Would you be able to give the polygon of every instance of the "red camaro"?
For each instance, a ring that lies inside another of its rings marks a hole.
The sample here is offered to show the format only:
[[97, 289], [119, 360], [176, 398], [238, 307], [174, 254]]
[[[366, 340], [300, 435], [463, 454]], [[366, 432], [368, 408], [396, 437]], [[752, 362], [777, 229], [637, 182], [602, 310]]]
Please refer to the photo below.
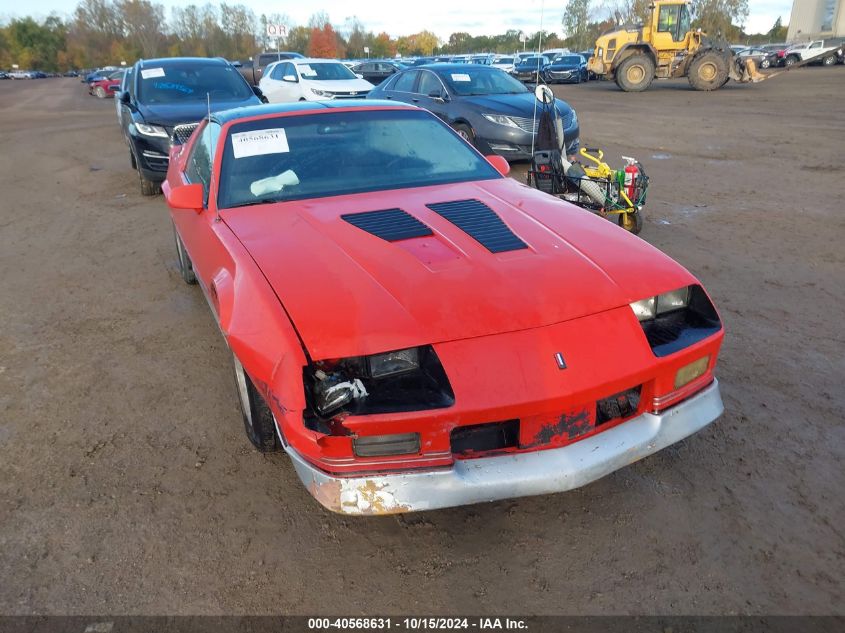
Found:
[[89, 94], [96, 96], [101, 99], [113, 96], [119, 89], [126, 70], [118, 70], [105, 77], [96, 80], [89, 83]]
[[724, 333], [716, 309], [695, 276], [661, 252], [602, 218], [505, 177], [509, 166], [500, 156], [485, 158], [436, 117], [421, 109], [382, 101], [332, 102], [256, 106], [218, 113], [201, 123], [185, 144], [174, 144], [164, 193], [170, 206], [182, 276], [189, 284], [198, 281], [234, 356], [235, 377], [247, 435], [259, 451], [286, 450], [309, 493], [330, 510], [352, 514], [396, 513], [562, 491], [586, 484], [676, 442], [714, 421], [724, 411], [714, 371]]

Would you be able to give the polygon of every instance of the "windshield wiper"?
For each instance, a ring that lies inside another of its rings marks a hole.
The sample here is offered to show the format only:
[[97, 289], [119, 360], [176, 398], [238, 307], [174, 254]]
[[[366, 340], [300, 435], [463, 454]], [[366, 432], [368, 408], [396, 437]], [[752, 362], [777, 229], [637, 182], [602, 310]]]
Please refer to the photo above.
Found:
[[236, 208], [252, 206], [282, 202], [286, 200], [285, 198], [281, 197], [268, 197], [250, 201], [246, 201], [226, 208]]

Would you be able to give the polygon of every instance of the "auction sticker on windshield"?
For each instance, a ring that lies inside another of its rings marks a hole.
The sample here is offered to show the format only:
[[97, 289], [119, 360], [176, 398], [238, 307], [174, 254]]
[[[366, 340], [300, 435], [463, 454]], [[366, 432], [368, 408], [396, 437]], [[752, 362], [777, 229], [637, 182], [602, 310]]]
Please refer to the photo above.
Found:
[[470, 82], [471, 80], [470, 75], [463, 73], [452, 73], [451, 76], [452, 80], [456, 82]]
[[165, 73], [164, 69], [160, 67], [156, 68], [142, 69], [141, 72], [142, 78], [146, 79], [153, 78], [164, 77]]
[[247, 157], [271, 154], [285, 153], [290, 152], [285, 130], [280, 128], [236, 133], [232, 134], [233, 152], [236, 159]]

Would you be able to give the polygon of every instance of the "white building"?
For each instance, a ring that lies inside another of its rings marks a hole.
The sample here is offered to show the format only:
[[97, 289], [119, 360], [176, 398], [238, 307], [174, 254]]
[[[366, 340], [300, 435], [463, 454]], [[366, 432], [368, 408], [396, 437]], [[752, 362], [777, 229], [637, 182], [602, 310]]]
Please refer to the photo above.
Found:
[[845, 37], [845, 0], [794, 0], [791, 15], [789, 22], [787, 40], [793, 42], [839, 37]]

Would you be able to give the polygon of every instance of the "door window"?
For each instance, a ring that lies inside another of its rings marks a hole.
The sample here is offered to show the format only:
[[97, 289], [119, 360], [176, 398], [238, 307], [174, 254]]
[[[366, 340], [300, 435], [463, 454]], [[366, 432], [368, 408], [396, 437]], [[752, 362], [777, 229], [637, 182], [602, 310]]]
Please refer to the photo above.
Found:
[[410, 71], [400, 75], [392, 87], [393, 90], [401, 92], [413, 92], [413, 89], [420, 71]]
[[[661, 5], [658, 19], [658, 32], [662, 32], [669, 33], [672, 37], [673, 41], [679, 41], [683, 40], [680, 29], [680, 22], [682, 5]], [[686, 29], [682, 32], [686, 34]]]
[[431, 72], [426, 71], [421, 73], [418, 91], [421, 94], [429, 96], [433, 93], [440, 93], [444, 92], [443, 86], [435, 74]]

